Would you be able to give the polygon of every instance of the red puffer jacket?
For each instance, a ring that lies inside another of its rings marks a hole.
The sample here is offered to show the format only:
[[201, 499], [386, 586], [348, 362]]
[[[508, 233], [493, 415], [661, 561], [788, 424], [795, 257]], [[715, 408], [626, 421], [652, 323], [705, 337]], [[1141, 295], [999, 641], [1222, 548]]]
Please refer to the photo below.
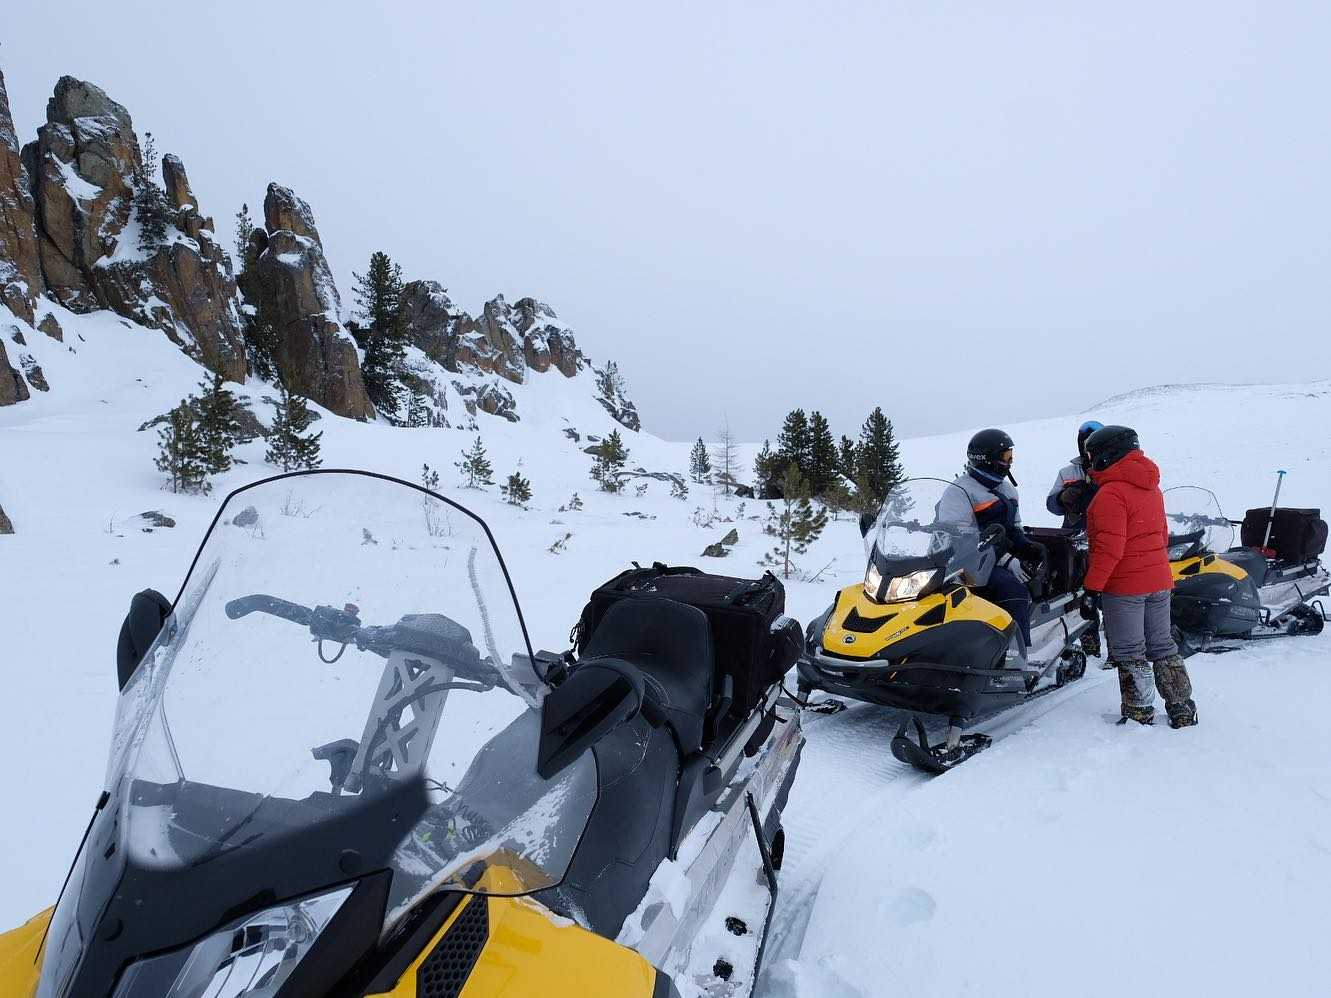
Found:
[[1168, 533], [1158, 467], [1140, 451], [1136, 449], [1103, 471], [1090, 472], [1099, 489], [1087, 511], [1090, 546], [1089, 565], [1084, 584], [1086, 589], [1125, 595], [1141, 595], [1174, 588], [1168, 557]]

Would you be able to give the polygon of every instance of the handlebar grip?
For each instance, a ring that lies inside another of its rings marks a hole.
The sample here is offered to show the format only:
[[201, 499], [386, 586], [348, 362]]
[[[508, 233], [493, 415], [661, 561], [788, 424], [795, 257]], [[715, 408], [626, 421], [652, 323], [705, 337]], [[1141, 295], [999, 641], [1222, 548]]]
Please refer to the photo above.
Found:
[[254, 594], [229, 601], [224, 608], [229, 619], [238, 619], [253, 612], [262, 612], [288, 620], [303, 626], [308, 626], [311, 620], [312, 610], [301, 605], [264, 594]]

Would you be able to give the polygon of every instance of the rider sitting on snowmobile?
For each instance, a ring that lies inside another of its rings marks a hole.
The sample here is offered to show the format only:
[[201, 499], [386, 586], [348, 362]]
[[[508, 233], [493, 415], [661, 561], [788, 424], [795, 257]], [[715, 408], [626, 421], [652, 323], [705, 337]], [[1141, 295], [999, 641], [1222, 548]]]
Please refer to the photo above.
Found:
[[1085, 445], [1086, 440], [1093, 432], [1102, 428], [1103, 424], [1094, 420], [1088, 420], [1080, 426], [1077, 433], [1078, 456], [1073, 459], [1059, 471], [1047, 496], [1046, 506], [1050, 513], [1063, 517], [1063, 526], [1067, 529], [1085, 529], [1085, 512], [1096, 491], [1096, 486], [1089, 476]]
[[1188, 673], [1171, 634], [1171, 592], [1174, 583], [1168, 556], [1168, 532], [1158, 467], [1141, 452], [1136, 432], [1127, 427], [1110, 425], [1093, 432], [1086, 441], [1092, 477], [1099, 489], [1088, 509], [1090, 560], [1085, 580], [1084, 614], [1091, 613], [1098, 595], [1111, 659], [1117, 665], [1121, 695], [1121, 720], [1152, 724], [1154, 715], [1152, 679], [1165, 702], [1171, 728], [1197, 724], [1197, 714]]
[[1007, 433], [998, 429], [985, 429], [975, 434], [967, 445], [967, 470], [954, 481], [969, 497], [977, 528], [983, 533], [993, 524], [1002, 526], [1002, 537], [997, 541], [998, 563], [993, 570], [986, 585], [975, 590], [979, 595], [1007, 611], [1019, 627], [1025, 649], [1030, 643], [1030, 615], [1031, 595], [1027, 585], [1044, 561], [1045, 555], [1042, 546], [1030, 540], [1023, 530], [1018, 505], [1018, 495], [1012, 475], [1013, 441]]

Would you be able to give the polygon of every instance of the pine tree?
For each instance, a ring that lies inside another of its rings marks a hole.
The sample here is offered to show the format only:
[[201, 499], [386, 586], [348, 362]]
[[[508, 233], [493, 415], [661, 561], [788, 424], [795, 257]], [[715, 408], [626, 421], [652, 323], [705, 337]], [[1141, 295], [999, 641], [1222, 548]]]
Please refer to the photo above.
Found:
[[827, 524], [827, 513], [810, 502], [808, 482], [800, 473], [798, 468], [792, 464], [787, 466], [778, 484], [782, 498], [776, 502], [764, 526], [764, 532], [776, 539], [776, 544], [767, 556], [768, 562], [781, 568], [783, 577], [789, 579], [795, 566], [791, 555], [804, 555]]
[[409, 427], [430, 427], [433, 423], [431, 411], [425, 400], [426, 396], [412, 389], [408, 398], [405, 423]]
[[247, 203], [243, 203], [241, 208], [236, 215], [236, 260], [239, 265], [239, 271], [244, 272], [252, 262], [250, 258], [252, 254], [251, 240], [255, 227], [249, 212]]
[[807, 416], [801, 408], [790, 412], [785, 419], [782, 430], [778, 438], [776, 454], [779, 459], [778, 481], [789, 465], [794, 464], [803, 477], [808, 477], [808, 470], [811, 464], [812, 436]]
[[169, 229], [174, 223], [176, 214], [164, 191], [156, 179], [157, 168], [155, 144], [152, 133], [145, 133], [145, 142], [142, 156], [135, 166], [132, 176], [134, 213], [139, 225], [139, 249], [144, 252], [153, 252], [165, 242]]
[[759, 499], [772, 499], [778, 497], [777, 488], [777, 482], [781, 472], [781, 464], [779, 456], [772, 451], [769, 441], [765, 439], [762, 448], [754, 461], [755, 493]]
[[462, 472], [464, 487], [476, 489], [493, 484], [493, 469], [479, 435], [478, 434], [470, 451], [462, 452], [463, 461], [455, 462], [455, 466]]
[[879, 504], [905, 477], [901, 464], [892, 425], [880, 408], [875, 408], [863, 425], [859, 445], [857, 449], [858, 465], [857, 481], [862, 477]]
[[529, 481], [516, 472], [509, 475], [505, 485], [501, 486], [500, 491], [508, 503], [520, 507], [531, 500], [532, 494]]
[[211, 486], [207, 479], [207, 468], [199, 444], [195, 408], [187, 398], [169, 413], [166, 422], [159, 430], [159, 455], [155, 462], [157, 468], [168, 474], [168, 485], [172, 492], [197, 494], [210, 492]]
[[703, 439], [699, 437], [692, 449], [690, 455], [690, 475], [696, 483], [702, 484], [710, 481], [711, 465], [710, 455]]
[[228, 471], [234, 463], [230, 453], [237, 443], [240, 426], [234, 414], [236, 399], [232, 392], [225, 387], [225, 382], [220, 372], [214, 372], [211, 382], [206, 380], [199, 383], [200, 394], [196, 400], [192, 397], [191, 402], [197, 413], [197, 435], [202, 459], [209, 475], [215, 475]]
[[584, 506], [584, 502], [580, 498], [576, 492], [572, 495], [567, 508], [571, 511], [576, 511], [581, 510]]
[[364, 358], [361, 365], [363, 379], [368, 397], [378, 410], [394, 420], [402, 404], [401, 365], [404, 358], [407, 339], [405, 288], [400, 269], [384, 252], [374, 252], [366, 275], [353, 274], [357, 283], [354, 292], [358, 313], [366, 323], [358, 332], [364, 347]]
[[258, 246], [252, 237], [255, 231], [247, 206], [243, 204], [236, 216], [236, 235], [238, 250], [236, 284], [245, 302], [243, 334], [248, 367], [259, 379], [276, 382], [279, 378], [277, 359], [282, 340], [277, 329], [277, 293], [272, 279], [260, 270]]
[[321, 465], [320, 444], [322, 432], [308, 434], [314, 418], [305, 398], [289, 390], [285, 382], [279, 382], [279, 396], [277, 411], [265, 456], [266, 460], [286, 471], [313, 469]]
[[822, 496], [839, 476], [840, 453], [827, 420], [819, 411], [814, 411], [810, 418], [810, 441], [809, 464], [804, 470], [809, 480], [812, 494]]
[[718, 433], [714, 456], [714, 460], [718, 473], [717, 478], [723, 485], [725, 494], [729, 495], [736, 482], [735, 473], [738, 469], [738, 445], [730, 430], [727, 417]]
[[590, 476], [596, 481], [602, 490], [613, 493], [619, 493], [624, 485], [619, 478], [619, 473], [626, 464], [629, 452], [616, 429], [600, 445]]
[[839, 446], [839, 472], [847, 479], [853, 481], [858, 473], [858, 461], [854, 442], [847, 435], [842, 435]]

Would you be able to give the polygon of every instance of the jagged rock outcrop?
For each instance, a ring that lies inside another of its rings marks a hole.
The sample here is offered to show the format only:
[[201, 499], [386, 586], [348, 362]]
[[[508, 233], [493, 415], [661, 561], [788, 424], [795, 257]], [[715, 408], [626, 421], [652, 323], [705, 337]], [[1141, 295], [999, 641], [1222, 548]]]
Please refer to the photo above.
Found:
[[12, 522], [6, 514], [2, 507], [0, 507], [0, 535], [7, 534], [12, 534], [15, 532]]
[[596, 379], [596, 399], [617, 422], [634, 431], [640, 430], [641, 424], [634, 403], [627, 398], [624, 382], [618, 371], [617, 365], [612, 361], [607, 361], [605, 369], [595, 369]]
[[0, 406], [4, 406], [27, 400], [31, 396], [28, 387], [21, 373], [10, 364], [3, 340], [0, 340]]
[[130, 179], [141, 156], [129, 112], [95, 86], [66, 76], [60, 79], [47, 106], [47, 122], [39, 128], [37, 140], [23, 148], [23, 158], [34, 189], [41, 266], [46, 285], [58, 300], [74, 311], [90, 311], [103, 306], [95, 287], [94, 264], [111, 253], [131, 216], [133, 192]]
[[0, 297], [13, 313], [30, 325], [35, 324], [34, 308], [37, 296], [45, 290], [41, 270], [35, 218], [36, 206], [20, 153], [20, 147], [12, 120], [3, 74], [0, 72]]
[[339, 325], [340, 300], [309, 205], [284, 187], [270, 183], [264, 202], [265, 232], [254, 235], [260, 281], [272, 290], [273, 324], [281, 339], [275, 357], [279, 371], [295, 390], [337, 414], [363, 420], [373, 418], [375, 412], [366, 394], [354, 341]]
[[47, 107], [47, 121], [38, 131], [38, 139], [24, 147], [23, 158], [35, 195], [37, 237], [41, 269], [46, 288], [70, 310], [85, 312], [107, 307], [148, 327], [160, 329], [200, 362], [238, 383], [245, 378], [244, 348], [238, 298], [229, 259], [215, 239], [211, 220], [202, 217], [179, 158], [166, 156], [162, 169], [176, 222], [161, 245], [147, 253], [140, 251], [137, 232], [130, 224], [133, 213], [133, 180], [142, 165], [140, 148], [129, 112], [92, 84], [62, 76]]

